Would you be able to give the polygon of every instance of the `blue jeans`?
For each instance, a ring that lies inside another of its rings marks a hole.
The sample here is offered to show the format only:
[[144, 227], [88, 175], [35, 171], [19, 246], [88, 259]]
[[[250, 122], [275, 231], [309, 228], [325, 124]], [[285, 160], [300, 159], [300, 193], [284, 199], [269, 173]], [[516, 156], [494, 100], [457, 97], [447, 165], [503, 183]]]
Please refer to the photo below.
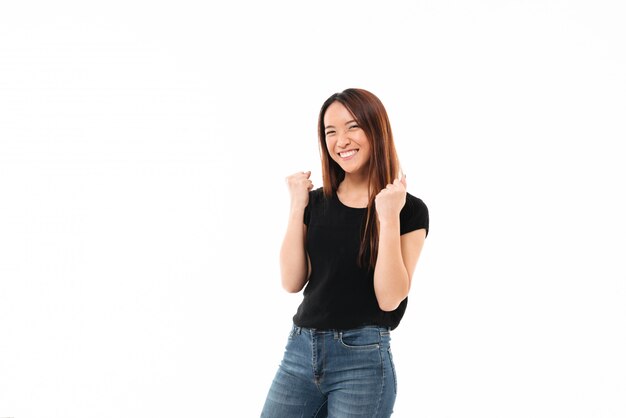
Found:
[[368, 326], [347, 330], [318, 330], [298, 327], [294, 325], [289, 335], [283, 359], [276, 374], [267, 396], [261, 418], [296, 418], [300, 417], [315, 418], [329, 417], [336, 418], [380, 418], [391, 416], [395, 401], [397, 388], [396, 376], [390, 349], [390, 331], [388, 327]]

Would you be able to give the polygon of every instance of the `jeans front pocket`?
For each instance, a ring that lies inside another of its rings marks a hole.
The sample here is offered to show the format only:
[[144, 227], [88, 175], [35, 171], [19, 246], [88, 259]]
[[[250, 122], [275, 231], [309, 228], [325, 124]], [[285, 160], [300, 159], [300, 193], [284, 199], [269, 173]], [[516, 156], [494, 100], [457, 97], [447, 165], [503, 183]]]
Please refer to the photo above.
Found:
[[300, 333], [301, 328], [293, 324], [289, 334], [288, 337], [288, 341], [289, 341], [293, 340], [296, 335]]
[[380, 348], [380, 334], [378, 330], [374, 328], [367, 328], [365, 329], [358, 329], [343, 331], [339, 333], [339, 339], [342, 345], [347, 348], [359, 350], [376, 349]]

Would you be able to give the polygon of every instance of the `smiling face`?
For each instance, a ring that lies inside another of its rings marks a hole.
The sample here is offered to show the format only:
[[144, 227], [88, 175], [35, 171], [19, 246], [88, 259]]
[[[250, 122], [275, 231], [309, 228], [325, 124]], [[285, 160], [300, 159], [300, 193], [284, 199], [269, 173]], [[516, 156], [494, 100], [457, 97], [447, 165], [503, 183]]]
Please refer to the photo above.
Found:
[[331, 157], [346, 173], [363, 175], [367, 174], [370, 158], [370, 143], [364, 131], [359, 126], [354, 117], [343, 104], [335, 100], [327, 109], [324, 115], [324, 128], [326, 143], [326, 147]]

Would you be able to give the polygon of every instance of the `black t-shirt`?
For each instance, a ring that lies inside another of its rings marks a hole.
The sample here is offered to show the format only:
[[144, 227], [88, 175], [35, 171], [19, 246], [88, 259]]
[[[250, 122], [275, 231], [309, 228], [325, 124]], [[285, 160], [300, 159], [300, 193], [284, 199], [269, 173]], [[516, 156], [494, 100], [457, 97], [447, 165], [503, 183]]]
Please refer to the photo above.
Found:
[[[304, 222], [307, 226], [306, 247], [311, 263], [311, 274], [303, 293], [304, 297], [292, 321], [298, 326], [319, 329], [348, 329], [366, 325], [388, 326], [392, 329], [397, 327], [406, 309], [408, 298], [404, 299], [395, 311], [387, 312], [380, 309], [375, 295], [373, 281], [374, 271], [366, 266], [362, 268], [358, 267], [357, 261], [361, 237], [362, 224], [368, 208], [352, 208], [341, 203], [335, 192], [330, 200], [323, 195], [323, 187], [309, 192], [309, 202], [304, 214]], [[400, 235], [425, 227], [428, 234], [429, 222], [428, 209], [422, 200], [407, 193], [405, 205], [400, 214]]]

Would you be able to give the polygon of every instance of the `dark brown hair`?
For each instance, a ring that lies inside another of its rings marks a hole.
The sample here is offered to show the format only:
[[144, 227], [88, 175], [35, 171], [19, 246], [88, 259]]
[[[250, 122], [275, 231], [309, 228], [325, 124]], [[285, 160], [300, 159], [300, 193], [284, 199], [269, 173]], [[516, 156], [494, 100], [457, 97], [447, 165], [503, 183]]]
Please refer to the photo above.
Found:
[[367, 266], [374, 270], [378, 250], [379, 228], [375, 207], [375, 196], [397, 177], [399, 165], [390, 124], [387, 113], [381, 101], [372, 93], [362, 89], [350, 88], [332, 95], [323, 103], [319, 114], [318, 127], [318, 134], [322, 166], [323, 188], [324, 194], [328, 199], [336, 192], [345, 175], [343, 169], [330, 157], [326, 144], [324, 120], [325, 112], [332, 103], [336, 101], [344, 105], [354, 118], [369, 140], [371, 150], [368, 175], [368, 188], [370, 192], [367, 210], [362, 229], [361, 242], [357, 263], [360, 267]]

